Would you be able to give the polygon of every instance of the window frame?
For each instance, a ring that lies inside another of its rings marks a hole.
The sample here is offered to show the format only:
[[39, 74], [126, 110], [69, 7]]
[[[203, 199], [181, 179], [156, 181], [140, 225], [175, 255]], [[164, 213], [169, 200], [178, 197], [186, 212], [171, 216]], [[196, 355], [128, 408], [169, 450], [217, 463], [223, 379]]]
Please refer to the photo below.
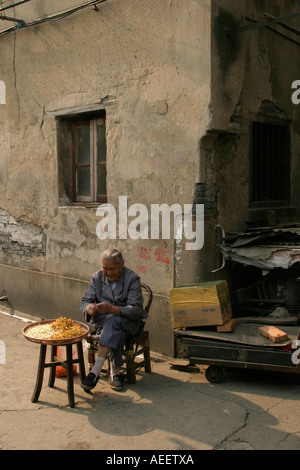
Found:
[[[79, 117], [73, 120], [72, 124], [71, 134], [72, 138], [72, 161], [73, 183], [73, 203], [85, 204], [98, 203], [103, 203], [107, 202], [107, 186], [106, 189], [105, 194], [98, 195], [97, 178], [98, 173], [97, 171], [98, 167], [105, 168], [105, 175], [107, 179], [106, 140], [105, 141], [105, 156], [104, 161], [99, 163], [97, 160], [97, 126], [104, 126], [105, 137], [106, 135], [106, 122], [105, 117], [89, 118], [84, 119]], [[77, 141], [76, 130], [81, 127], [89, 127], [90, 131], [90, 157], [89, 164], [78, 164], [77, 159]], [[90, 195], [88, 196], [78, 195], [78, 175], [77, 168], [87, 167], [88, 165], [90, 169]]]

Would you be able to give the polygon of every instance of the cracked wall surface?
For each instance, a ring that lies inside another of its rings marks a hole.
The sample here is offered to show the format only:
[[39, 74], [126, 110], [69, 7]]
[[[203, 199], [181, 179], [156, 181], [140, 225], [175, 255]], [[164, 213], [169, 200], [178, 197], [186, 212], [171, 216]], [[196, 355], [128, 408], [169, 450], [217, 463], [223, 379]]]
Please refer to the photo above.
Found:
[[[55, 317], [60, 314], [53, 298], [53, 286], [60, 282], [59, 292], [67, 285], [62, 278], [87, 281], [100, 266], [100, 253], [112, 244], [122, 251], [127, 265], [138, 273], [143, 281], [151, 286], [154, 296], [148, 328], [153, 332], [152, 347], [172, 352], [172, 320], [168, 301], [169, 290], [174, 284], [174, 239], [142, 240], [98, 240], [96, 233], [97, 219], [95, 207], [69, 206], [70, 194], [63, 190], [61, 165], [69, 156], [66, 136], [58, 137], [62, 117], [71, 111], [101, 107], [106, 115], [107, 169], [108, 202], [117, 208], [120, 194], [128, 196], [128, 205], [139, 204], [192, 204], [194, 199], [194, 186], [199, 178], [199, 141], [206, 132], [210, 118], [211, 1], [177, 0], [158, 1], [127, 0], [122, 2], [109, 1], [99, 5], [99, 9], [88, 8], [55, 22], [47, 22], [31, 28], [24, 28], [0, 37], [3, 61], [0, 67], [0, 79], [6, 84], [6, 105], [0, 105], [0, 207], [14, 219], [39, 228], [43, 234], [43, 255], [24, 259], [3, 252], [8, 248], [2, 244], [2, 274], [7, 273], [6, 263], [17, 267], [25, 285], [31, 285], [31, 299], [39, 300], [41, 293], [36, 287], [48, 280], [43, 299], [48, 298]], [[22, 14], [24, 21], [61, 9], [61, 2], [54, 0], [47, 6], [30, 2], [14, 9], [14, 15]], [[75, 302], [72, 289], [64, 295], [69, 298], [73, 316], [78, 316], [79, 304]], [[11, 285], [6, 285], [12, 303], [17, 303]], [[37, 272], [45, 274], [39, 283], [34, 282]], [[74, 5], [74, 0], [65, 0], [64, 8]], [[5, 282], [13, 282], [10, 273]], [[72, 170], [64, 167], [65, 174]]]

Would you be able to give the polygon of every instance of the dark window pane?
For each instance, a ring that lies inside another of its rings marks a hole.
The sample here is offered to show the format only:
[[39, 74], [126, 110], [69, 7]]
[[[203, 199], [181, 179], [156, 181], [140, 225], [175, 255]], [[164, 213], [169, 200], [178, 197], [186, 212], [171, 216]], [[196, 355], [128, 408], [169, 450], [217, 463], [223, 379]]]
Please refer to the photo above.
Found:
[[77, 169], [77, 195], [80, 196], [90, 196], [90, 168], [88, 167], [80, 167], [78, 168]]
[[105, 130], [105, 126], [103, 125], [97, 125], [97, 163], [101, 163], [106, 161], [106, 143]]
[[290, 163], [289, 158], [289, 147], [288, 126], [267, 123], [253, 122], [252, 147], [252, 200], [259, 202], [272, 202], [289, 201], [289, 191], [290, 187], [289, 174]]
[[76, 158], [77, 164], [89, 164], [90, 162], [90, 130], [89, 126], [85, 126], [83, 127], [77, 127], [76, 132]]

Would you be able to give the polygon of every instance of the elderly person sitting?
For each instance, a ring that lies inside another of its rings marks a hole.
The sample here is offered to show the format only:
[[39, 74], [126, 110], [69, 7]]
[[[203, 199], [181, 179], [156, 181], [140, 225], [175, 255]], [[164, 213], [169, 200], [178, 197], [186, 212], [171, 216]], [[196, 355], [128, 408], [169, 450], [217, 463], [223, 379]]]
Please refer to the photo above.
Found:
[[122, 353], [127, 337], [132, 337], [138, 334], [142, 328], [143, 322], [147, 318], [147, 314], [143, 309], [143, 300], [140, 279], [134, 271], [124, 266], [124, 260], [122, 254], [116, 249], [107, 249], [102, 254], [102, 269], [93, 274], [89, 287], [82, 299], [81, 310], [87, 322], [91, 322], [99, 339], [98, 357], [91, 371], [83, 381], [81, 385], [84, 390], [89, 391], [96, 386], [105, 358], [110, 357], [110, 370], [109, 385], [116, 390], [121, 390], [123, 386], [120, 369], [123, 364]]

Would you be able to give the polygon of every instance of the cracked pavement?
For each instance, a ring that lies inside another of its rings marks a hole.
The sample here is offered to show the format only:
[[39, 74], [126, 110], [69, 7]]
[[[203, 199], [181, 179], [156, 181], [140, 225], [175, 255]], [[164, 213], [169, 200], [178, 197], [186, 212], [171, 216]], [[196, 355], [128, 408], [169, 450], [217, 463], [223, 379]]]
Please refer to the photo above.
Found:
[[0, 449], [5, 450], [120, 450], [294, 450], [300, 449], [300, 409], [299, 404], [300, 384], [295, 383], [289, 376], [250, 370], [229, 371], [224, 382], [217, 384], [208, 383], [204, 373], [205, 367], [192, 367], [182, 370], [172, 368], [165, 357], [153, 355], [151, 375], [139, 371], [135, 385], [125, 384], [122, 393], [110, 389], [107, 383], [107, 377], [103, 376], [90, 395], [81, 390], [79, 376], [75, 377], [75, 408], [69, 408], [65, 378], [56, 378], [54, 389], [48, 388], [48, 369], [45, 372], [43, 385], [38, 403], [30, 403], [35, 383], [39, 351], [39, 345], [28, 341], [22, 336], [22, 330], [26, 323], [1, 312], [0, 317], [0, 339], [5, 345], [5, 363], [0, 365]]

